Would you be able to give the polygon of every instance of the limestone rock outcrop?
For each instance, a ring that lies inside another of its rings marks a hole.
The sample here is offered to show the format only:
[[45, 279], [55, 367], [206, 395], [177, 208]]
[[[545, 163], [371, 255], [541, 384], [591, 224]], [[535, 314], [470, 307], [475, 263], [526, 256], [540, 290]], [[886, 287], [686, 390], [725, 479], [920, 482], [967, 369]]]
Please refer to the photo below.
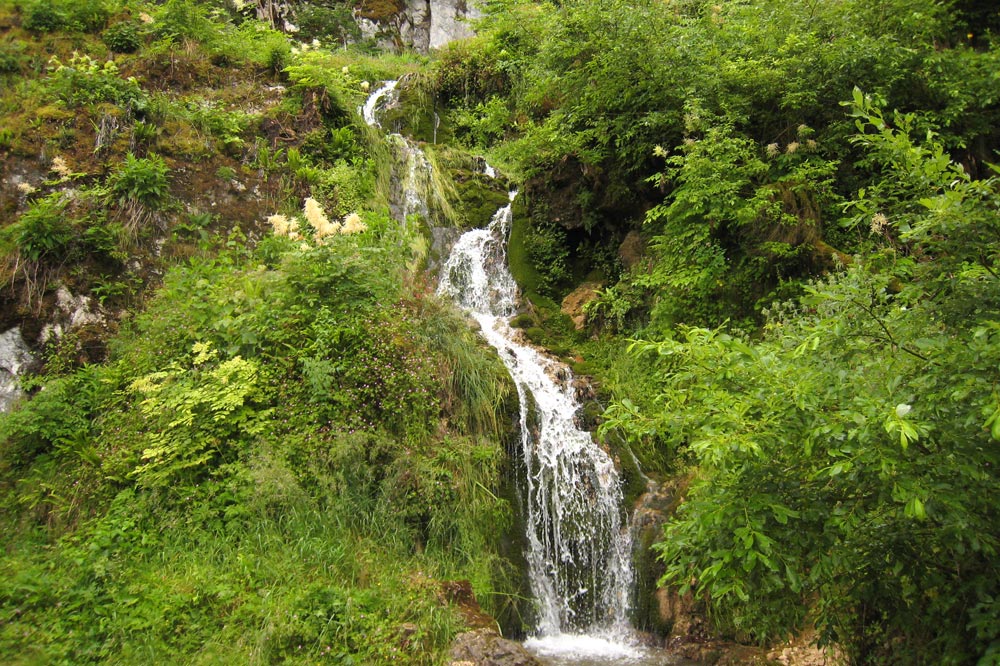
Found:
[[36, 361], [22, 335], [20, 328], [13, 328], [0, 335], [0, 413], [7, 412], [20, 397], [22, 393], [18, 384], [18, 377], [31, 368]]
[[423, 53], [445, 46], [449, 42], [470, 37], [474, 34], [470, 21], [483, 15], [474, 0], [406, 0], [403, 8], [389, 20], [382, 18], [376, 21], [365, 19], [359, 20], [359, 26], [364, 34], [374, 37], [384, 37], [395, 32], [394, 37], [398, 38], [397, 45]]

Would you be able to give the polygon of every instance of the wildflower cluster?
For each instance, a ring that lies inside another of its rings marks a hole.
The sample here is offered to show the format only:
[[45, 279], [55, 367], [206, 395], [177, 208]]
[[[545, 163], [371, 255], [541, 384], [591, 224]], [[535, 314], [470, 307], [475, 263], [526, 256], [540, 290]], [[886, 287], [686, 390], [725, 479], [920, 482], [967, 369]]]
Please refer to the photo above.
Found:
[[[336, 235], [349, 235], [361, 233], [367, 230], [367, 226], [358, 213], [352, 213], [340, 221], [331, 221], [328, 217], [321, 204], [314, 198], [310, 197], [305, 200], [303, 207], [303, 216], [314, 231], [314, 238], [319, 244], [326, 238]], [[271, 215], [267, 220], [276, 236], [285, 236], [293, 240], [301, 239], [298, 229], [297, 219], [280, 214]]]
[[872, 216], [870, 228], [871, 233], [877, 235], [885, 235], [889, 227], [889, 221], [886, 215], [880, 212]]
[[73, 172], [66, 161], [62, 156], [56, 156], [52, 161], [49, 170], [59, 176], [61, 180], [66, 180], [73, 176]]

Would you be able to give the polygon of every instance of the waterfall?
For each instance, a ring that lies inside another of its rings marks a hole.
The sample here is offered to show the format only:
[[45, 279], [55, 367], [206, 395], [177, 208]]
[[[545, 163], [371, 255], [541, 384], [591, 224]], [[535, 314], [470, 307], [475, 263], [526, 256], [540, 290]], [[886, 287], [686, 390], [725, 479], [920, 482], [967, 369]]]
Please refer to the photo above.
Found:
[[516, 312], [516, 285], [506, 265], [506, 246], [512, 215], [511, 203], [497, 212], [487, 228], [467, 232], [456, 243], [444, 267], [438, 291], [452, 298], [479, 323], [483, 337], [496, 349], [515, 382], [520, 402], [521, 445], [527, 474], [523, 482], [526, 499], [529, 580], [539, 613], [536, 641], [566, 639], [569, 634], [578, 643], [583, 633], [621, 642], [630, 634], [626, 615], [632, 580], [630, 531], [622, 524], [620, 478], [611, 457], [574, 423], [580, 406], [574, 393], [572, 372], [563, 364], [524, 343], [507, 321]]
[[[517, 286], [507, 266], [506, 250], [516, 192], [510, 192], [510, 203], [497, 211], [487, 228], [466, 232], [456, 242], [442, 270], [438, 293], [452, 298], [479, 323], [482, 335], [497, 351], [516, 384], [520, 405], [521, 444], [526, 474], [521, 483], [526, 506], [528, 576], [538, 609], [538, 627], [528, 645], [541, 654], [584, 654], [627, 663], [641, 651], [631, 646], [627, 610], [632, 585], [631, 532], [623, 523], [621, 482], [612, 458], [574, 420], [580, 408], [569, 367], [528, 345], [509, 323], [517, 308]], [[396, 89], [388, 84], [377, 91], [362, 110], [368, 123], [378, 125], [374, 115], [381, 99]]]

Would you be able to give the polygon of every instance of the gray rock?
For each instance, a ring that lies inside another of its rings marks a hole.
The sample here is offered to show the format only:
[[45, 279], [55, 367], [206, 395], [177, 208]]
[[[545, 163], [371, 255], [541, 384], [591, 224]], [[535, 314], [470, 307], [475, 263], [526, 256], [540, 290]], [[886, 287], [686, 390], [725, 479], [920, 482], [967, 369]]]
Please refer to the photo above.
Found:
[[406, 5], [399, 19], [399, 32], [402, 43], [421, 53], [426, 53], [433, 49], [441, 48], [452, 41], [468, 38], [475, 34], [469, 21], [483, 16], [473, 0], [407, 0]]
[[18, 384], [18, 377], [35, 366], [36, 360], [24, 339], [19, 328], [13, 328], [0, 335], [0, 413], [9, 411], [13, 405], [21, 396], [22, 392]]
[[494, 630], [486, 628], [460, 634], [455, 638], [450, 651], [451, 666], [542, 666], [541, 662], [537, 659], [520, 643], [505, 639]]

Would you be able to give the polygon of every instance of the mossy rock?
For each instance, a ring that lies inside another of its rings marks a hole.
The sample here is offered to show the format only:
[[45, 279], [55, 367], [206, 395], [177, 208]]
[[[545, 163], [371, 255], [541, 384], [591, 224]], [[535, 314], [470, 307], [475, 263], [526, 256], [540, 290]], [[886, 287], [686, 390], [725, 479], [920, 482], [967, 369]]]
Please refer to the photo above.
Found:
[[405, 2], [402, 0], [363, 0], [357, 4], [361, 16], [368, 19], [378, 22], [388, 22], [400, 13], [405, 9]]
[[583, 429], [591, 432], [595, 430], [600, 423], [604, 409], [596, 400], [588, 400], [581, 406], [576, 415], [578, 421]]
[[458, 208], [467, 226], [473, 228], [485, 227], [497, 211], [509, 202], [507, 193], [498, 191], [487, 176], [470, 172], [459, 172], [454, 174], [457, 192], [459, 197]]
[[524, 334], [533, 344], [539, 344], [546, 338], [545, 330], [537, 326], [532, 326], [524, 329]]
[[508, 264], [512, 275], [526, 297], [533, 302], [539, 298], [538, 293], [541, 277], [530, 261], [527, 248], [527, 240], [530, 228], [530, 221], [526, 214], [526, 210], [523, 204], [515, 199], [513, 211], [513, 217], [508, 247]]
[[516, 315], [510, 322], [511, 327], [521, 329], [525, 329], [537, 326], [538, 322], [537, 318], [534, 315], [527, 313]]

